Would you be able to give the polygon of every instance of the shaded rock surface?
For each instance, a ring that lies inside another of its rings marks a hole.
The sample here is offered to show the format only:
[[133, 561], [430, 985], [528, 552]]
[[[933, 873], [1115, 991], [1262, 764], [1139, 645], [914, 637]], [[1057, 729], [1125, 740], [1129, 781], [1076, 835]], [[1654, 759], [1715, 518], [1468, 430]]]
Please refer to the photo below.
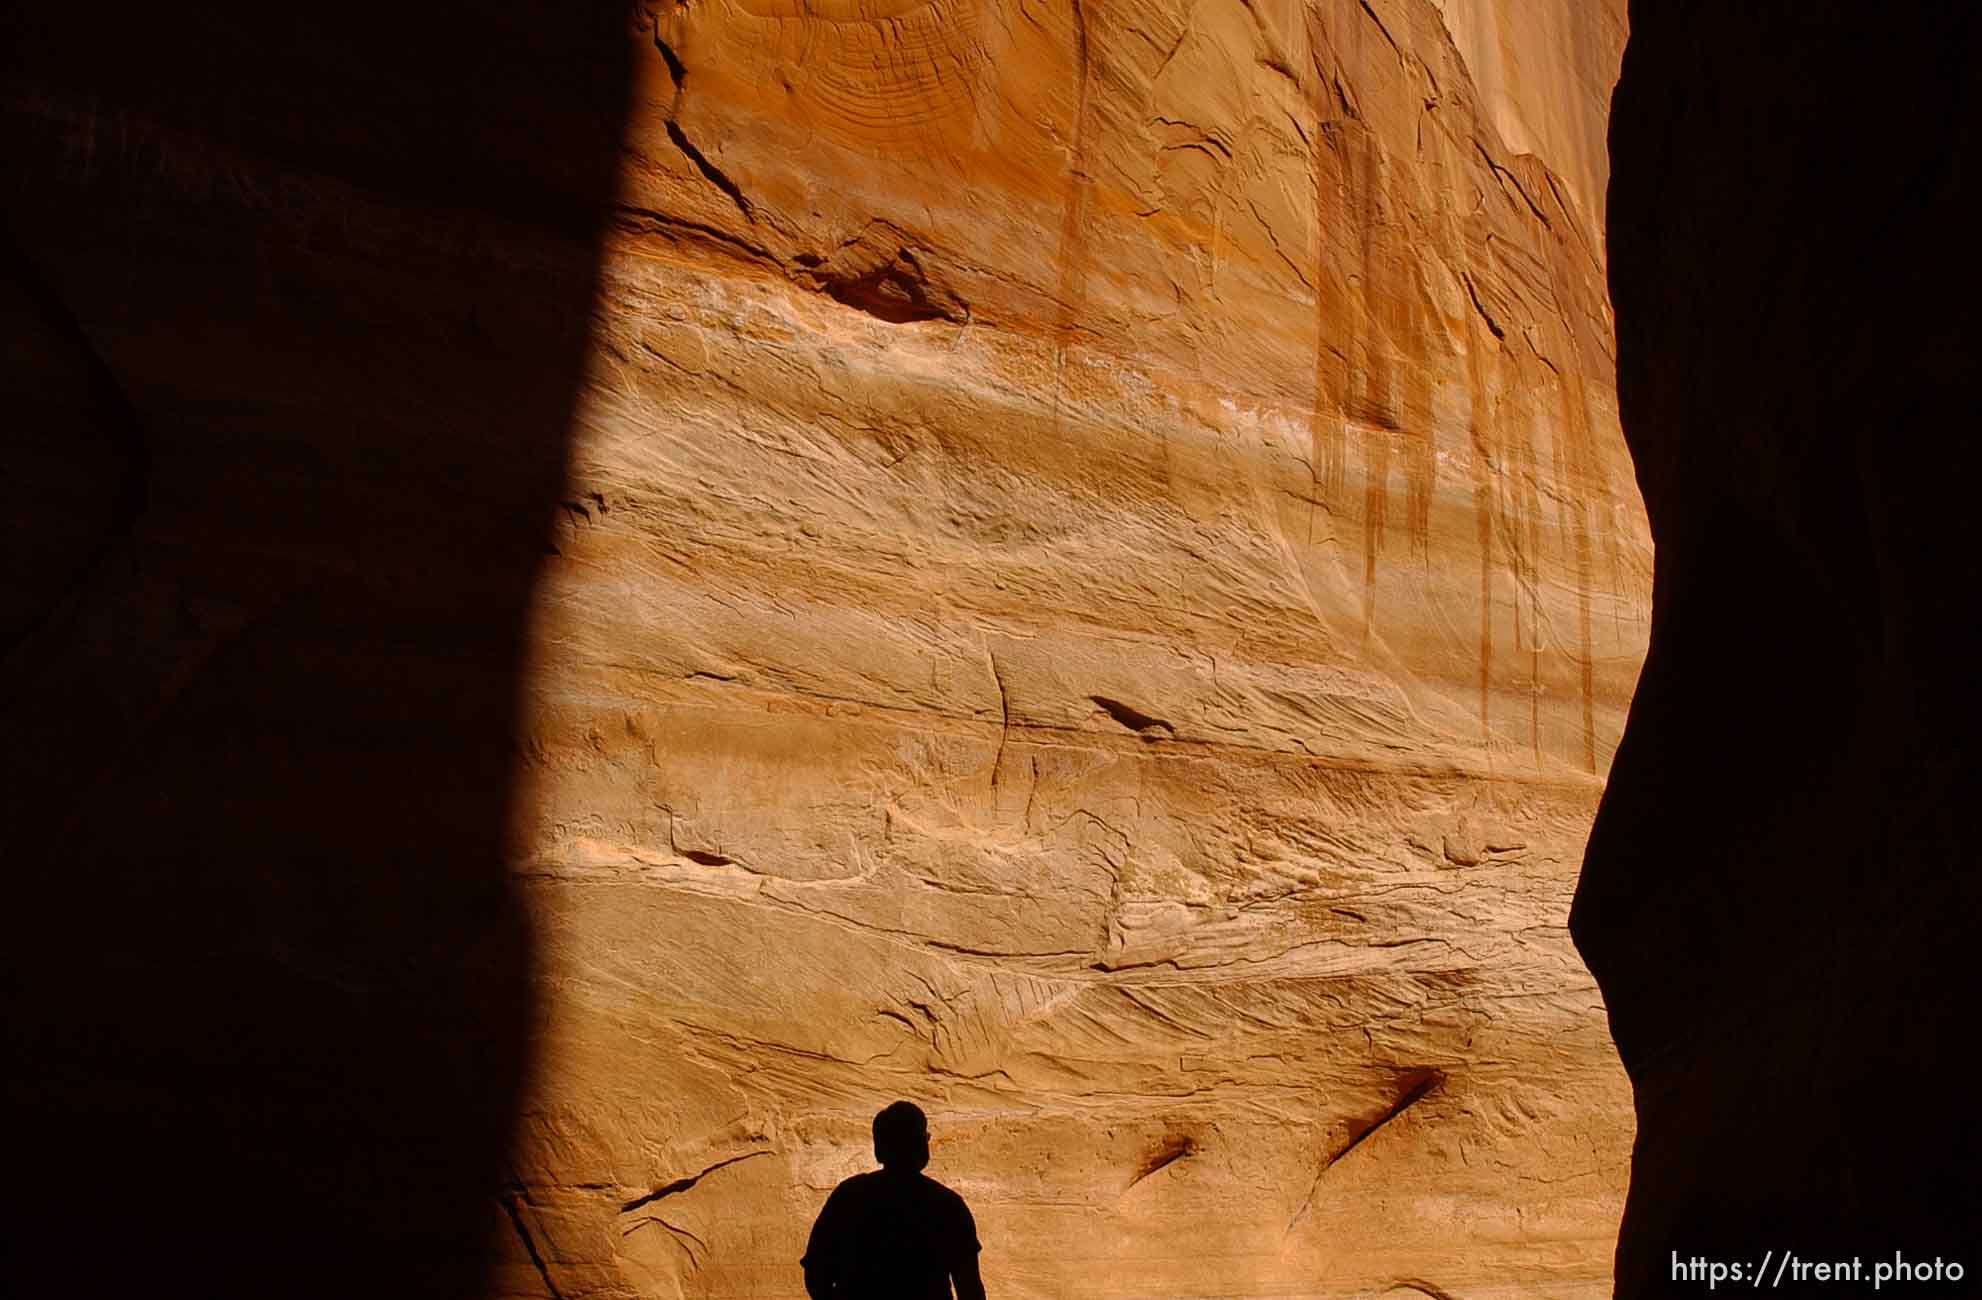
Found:
[[12, 1293], [80, 1296], [180, 1290], [207, 1295], [485, 1295], [534, 1017], [532, 926], [507, 871], [519, 663], [589, 331], [598, 236], [614, 192], [629, 79], [624, 23], [552, 4], [269, 6], [222, 2], [198, 7], [19, 5], [0, 15], [0, 215], [6, 458], [0, 808], [10, 832], [2, 998]]
[[[1977, 471], [1972, 429], [1982, 272], [1974, 241], [1982, 27], [1971, 10], [1916, 4], [1870, 14], [1847, 4], [1637, 4], [1611, 126], [1610, 277], [1617, 310], [1621, 409], [1659, 549], [1651, 647], [1576, 893], [1575, 939], [1603, 984], [1619, 1051], [1635, 1083], [1639, 1130], [1616, 1274], [1619, 1296], [1675, 1293], [1670, 1257], [1760, 1261], [1768, 1250], [1818, 1260], [1965, 1259], [1972, 1290], [1978, 1153], [1973, 1125], [1927, 1099], [1943, 1080], [1967, 1078], [1975, 1024], [1971, 969], [1981, 907], [1966, 797], [1977, 781], [1973, 524], [1959, 487]], [[1881, 107], [1869, 117], [1830, 114], [1831, 91], [1847, 81]]]
[[[636, 10], [598, 26], [500, 6], [405, 29], [352, 12], [153, 17], [85, 41], [80, 18], [16, 19], [22, 76], [10, 80], [13, 390], [37, 437], [9, 579], [11, 786], [35, 866], [14, 952], [27, 972], [95, 958], [58, 989], [20, 983], [17, 1039], [53, 1082], [9, 1094], [32, 1124], [33, 1222], [140, 1167], [182, 1170], [187, 1192], [131, 1229], [152, 1253], [193, 1250], [218, 1290], [272, 1258], [331, 1261], [300, 1284], [535, 1296], [789, 1295], [808, 1222], [835, 1180], [866, 1165], [866, 1121], [897, 1095], [932, 1112], [936, 1174], [970, 1199], [996, 1295], [1585, 1295], [1606, 1290], [1630, 1133], [1628, 1089], [1563, 915], [1645, 641], [1651, 546], [1617, 425], [1602, 257], [1602, 117], [1624, 30], [1610, 7], [1468, 3], [723, 2]], [[54, 1272], [89, 1262], [49, 1237]]]

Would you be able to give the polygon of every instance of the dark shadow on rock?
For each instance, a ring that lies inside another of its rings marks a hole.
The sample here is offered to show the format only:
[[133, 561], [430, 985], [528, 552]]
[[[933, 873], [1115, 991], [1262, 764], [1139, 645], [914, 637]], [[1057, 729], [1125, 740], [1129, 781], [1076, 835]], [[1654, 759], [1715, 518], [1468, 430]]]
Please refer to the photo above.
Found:
[[1674, 1275], [1673, 1256], [1755, 1264], [1792, 1250], [1811, 1260], [1891, 1260], [1972, 1257], [1978, 1181], [1977, 1124], [1960, 1101], [1976, 1030], [1973, 969], [1982, 901], [1970, 804], [1977, 786], [1979, 701], [1974, 637], [1977, 356], [1982, 355], [1982, 154], [1982, 22], [1968, 5], [1635, 2], [1611, 123], [1610, 275], [1617, 320], [1621, 414], [1652, 524], [1658, 555], [1650, 651], [1592, 836], [1571, 922], [1577, 945], [1600, 982], [1637, 1101], [1638, 1137], [1617, 1258], [1617, 1295], [1700, 1294], [1705, 1279]]
[[0, 604], [8, 886], [5, 906], [9, 1284], [16, 1294], [116, 1294], [185, 1288], [204, 1294], [470, 1295], [485, 1290], [532, 1026], [530, 924], [504, 872], [525, 623], [560, 488], [628, 92], [627, 10], [525, 0], [473, 4], [82, 6], [30, 0], [0, 18], [4, 242], [0, 257], [7, 452]]

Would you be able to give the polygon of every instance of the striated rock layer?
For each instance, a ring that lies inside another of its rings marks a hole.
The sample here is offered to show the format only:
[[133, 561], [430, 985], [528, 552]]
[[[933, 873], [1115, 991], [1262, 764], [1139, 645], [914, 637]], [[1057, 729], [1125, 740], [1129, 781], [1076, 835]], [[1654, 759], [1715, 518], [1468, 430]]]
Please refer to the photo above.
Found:
[[[27, 1122], [26, 1223], [160, 1166], [191, 1181], [133, 1224], [133, 1250], [198, 1260], [210, 1289], [302, 1272], [298, 1288], [578, 1297], [791, 1295], [809, 1221], [836, 1179], [867, 1165], [867, 1119], [899, 1095], [932, 1112], [936, 1174], [972, 1203], [997, 1296], [1601, 1295], [1631, 1142], [1629, 1089], [1563, 919], [1646, 637], [1651, 545], [1618, 429], [1602, 251], [1603, 115], [1624, 32], [1614, 8], [1576, 3], [708, 0], [584, 22], [516, 3], [411, 26], [356, 12], [148, 15], [103, 38], [70, 16], [12, 20], [13, 389], [37, 421], [9, 588], [11, 780], [33, 867], [15, 959], [71, 978], [16, 986], [9, 1030], [41, 1070], [8, 1094]], [[48, 1234], [39, 1260], [71, 1288], [91, 1254]]]
[[[1973, 509], [1964, 498], [1979, 469], [1972, 430], [1982, 271], [1972, 230], [1982, 205], [1981, 19], [1966, 6], [1637, 4], [1612, 124], [1611, 277], [1618, 313], [1620, 398], [1659, 550], [1651, 648], [1575, 897], [1576, 942], [1603, 983], [1618, 1048], [1635, 1086], [1639, 1130], [1615, 1279], [1620, 1297], [1696, 1293], [1671, 1259], [1855, 1261], [1862, 1269], [1838, 1290], [1869, 1295], [1876, 1265], [1962, 1263], [1967, 1278], [1892, 1272], [1885, 1278], [1936, 1294], [1974, 1293], [1979, 1145], [1974, 1123], [1928, 1094], [1969, 1074], [1976, 1019], [1971, 992], [1982, 891], [1967, 800], [1978, 780]], [[1877, 113], [1837, 116], [1831, 96], [1847, 80]]]
[[[1563, 925], [1574, 869], [1643, 648], [1650, 548], [1616, 425], [1600, 246], [1603, 111], [1622, 33], [1617, 17], [1563, 5], [1544, 40], [1482, 5], [953, 4], [695, 4], [650, 15], [567, 497], [535, 619], [519, 871], [544, 939], [541, 1049], [519, 1149], [519, 1217], [539, 1257], [511, 1256], [517, 1293], [781, 1295], [812, 1216], [835, 1180], [867, 1166], [866, 1121], [899, 1094], [933, 1113], [936, 1172], [976, 1208], [990, 1286], [1012, 1296], [1359, 1295], [1417, 1284], [1472, 1296], [1602, 1293], [1629, 1141], [1627, 1092]], [[1493, 57], [1494, 94], [1476, 90], [1467, 49]]]

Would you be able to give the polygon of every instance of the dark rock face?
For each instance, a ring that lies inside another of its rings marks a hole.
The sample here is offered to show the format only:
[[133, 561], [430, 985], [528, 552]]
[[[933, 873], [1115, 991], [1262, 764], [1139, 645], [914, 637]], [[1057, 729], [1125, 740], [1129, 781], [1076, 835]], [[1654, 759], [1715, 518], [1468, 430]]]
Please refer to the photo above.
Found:
[[528, 1044], [531, 942], [502, 866], [523, 622], [564, 474], [566, 428], [594, 293], [596, 232], [612, 193], [626, 84], [624, 23], [613, 7], [493, 5], [13, 7], [0, 23], [6, 238], [0, 274], [9, 404], [3, 780], [10, 846], [5, 1003], [12, 1285], [21, 1294], [107, 1294], [182, 1285], [210, 1294], [467, 1295], [483, 1288]]
[[1639, 1130], [1616, 1270], [1620, 1297], [1698, 1291], [1672, 1279], [1671, 1253], [1759, 1261], [1769, 1249], [1818, 1258], [1958, 1257], [1972, 1251], [1978, 1164], [1974, 1122], [1936, 1099], [1965, 1082], [1975, 1031], [1972, 966], [1982, 905], [1970, 809], [1976, 786], [1974, 421], [1982, 268], [1975, 231], [1981, 209], [1982, 23], [1968, 6], [1633, 4], [1630, 40], [1611, 120], [1610, 278], [1617, 319], [1620, 406], [1658, 547], [1651, 649], [1588, 850], [1571, 929], [1604, 992], [1617, 1045], [1636, 1088]]

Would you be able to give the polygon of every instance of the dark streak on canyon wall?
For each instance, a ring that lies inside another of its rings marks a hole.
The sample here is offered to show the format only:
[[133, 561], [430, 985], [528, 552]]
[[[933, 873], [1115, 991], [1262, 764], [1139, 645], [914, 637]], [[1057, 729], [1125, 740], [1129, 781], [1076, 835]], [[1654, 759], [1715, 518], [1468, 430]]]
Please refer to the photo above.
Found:
[[1982, 23], [1971, 6], [1681, 3], [1637, 3], [1611, 124], [1610, 279], [1616, 309], [1621, 411], [1658, 547], [1651, 648], [1590, 843], [1571, 928], [1602, 985], [1619, 1051], [1634, 1081], [1640, 1127], [1616, 1267], [1620, 1297], [1693, 1291], [1670, 1280], [1669, 1254], [1741, 1257], [1795, 1248], [1812, 1257], [1961, 1255], [1978, 1220], [1976, 1127], [1963, 1108], [1934, 1100], [1970, 1072], [1977, 920], [1982, 911], [1970, 807], [1976, 783], [1974, 412], [1982, 275], [1977, 240]]
[[115, 1294], [187, 1287], [205, 1294], [463, 1295], [485, 1288], [532, 1027], [530, 926], [503, 870], [524, 625], [565, 473], [566, 433], [595, 291], [597, 233], [614, 187], [627, 84], [625, 18], [616, 8], [511, 3], [404, 7], [12, 5], [0, 23], [5, 399], [5, 571], [0, 573], [0, 778], [8, 836], [5, 1010], [10, 1288], [19, 1294]]

